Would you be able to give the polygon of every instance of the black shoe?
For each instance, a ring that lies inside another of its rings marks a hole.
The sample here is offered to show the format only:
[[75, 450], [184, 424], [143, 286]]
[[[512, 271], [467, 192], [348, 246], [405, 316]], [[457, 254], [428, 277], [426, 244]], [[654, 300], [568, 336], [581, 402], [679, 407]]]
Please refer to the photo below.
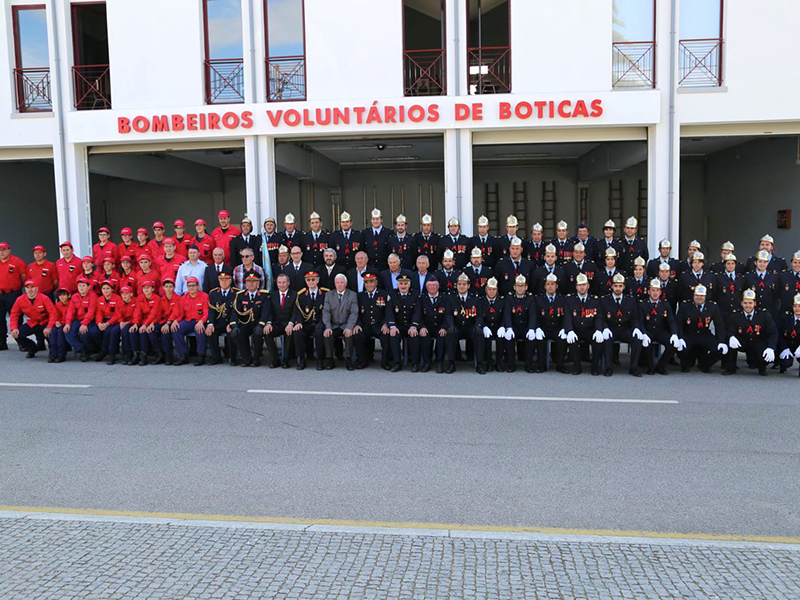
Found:
[[347, 360], [345, 362], [346, 369], [349, 371], [353, 371], [355, 368], [352, 362], [353, 361]]
[[87, 350], [83, 349], [79, 351], [78, 356], [79, 360], [82, 362], [87, 362], [88, 358]]
[[711, 373], [711, 367], [702, 367], [700, 368], [701, 372], [708, 374]]
[[357, 370], [362, 370], [366, 368], [367, 366], [366, 360], [365, 362], [357, 362], [354, 367]]
[[187, 355], [183, 355], [174, 363], [176, 367], [177, 366], [181, 366], [186, 365], [189, 363]]
[[535, 371], [538, 374], [542, 373], [546, 373], [548, 370], [547, 368], [543, 367], [537, 367]]
[[285, 369], [289, 369], [290, 368], [289, 361], [283, 361], [281, 364], [281, 368]]
[[37, 352], [46, 350], [46, 347], [44, 341], [42, 341], [37, 343], [36, 350]]
[[780, 369], [780, 373], [783, 374], [787, 372], [787, 369], [785, 367], [781, 366]]
[[250, 361], [243, 361], [238, 365], [241, 367], [246, 368], [251, 366], [252, 362]]
[[526, 365], [525, 369], [526, 373], [532, 374], [536, 372], [536, 368], [532, 365]]
[[448, 374], [452, 374], [456, 372], [456, 365], [454, 361], [450, 361], [448, 368], [446, 369], [446, 373]]
[[606, 368], [603, 374], [606, 377], [611, 377], [613, 374], [613, 369], [611, 368]]
[[321, 371], [325, 369], [324, 361], [322, 360], [318, 360], [317, 363], [316, 370]]
[[655, 370], [651, 368], [648, 368], [646, 373], [648, 374], [646, 375], [653, 375], [655, 374]]
[[107, 352], [105, 351], [101, 351], [94, 359], [95, 362], [102, 362], [103, 359], [107, 356]]
[[116, 355], [114, 354], [110, 354], [108, 360], [106, 364], [109, 365], [115, 365], [116, 363]]
[[298, 359], [297, 362], [296, 366], [296, 370], [300, 371], [305, 369], [306, 368], [305, 361], [304, 359]]
[[425, 373], [429, 372], [430, 368], [430, 364], [428, 363], [424, 363], [420, 366], [419, 370], [420, 372]]
[[767, 372], [766, 369], [759, 369], [759, 375], [762, 376], [767, 376]]
[[55, 363], [56, 361], [56, 356], [52, 355], [50, 355], [47, 360], [48, 363]]
[[62, 363], [66, 361], [66, 356], [64, 355], [60, 355], [56, 358], [55, 362], [58, 363]]
[[436, 370], [436, 374], [441, 374], [445, 372], [445, 370], [444, 365], [442, 361], [437, 361]]
[[279, 368], [281, 365], [280, 361], [276, 359], [272, 361], [272, 362], [270, 365], [270, 369], [272, 369]]
[[486, 367], [485, 363], [481, 362], [477, 364], [476, 372], [481, 375], [486, 374]]
[[666, 370], [665, 366], [659, 364], [656, 368], [656, 373], [662, 375], [667, 375], [668, 373]]
[[165, 364], [166, 362], [166, 358], [163, 352], [158, 352], [156, 356], [156, 360], [152, 363], [155, 365]]
[[735, 374], [735, 371], [726, 369], [721, 372], [721, 375], [726, 376]]
[[558, 367], [557, 366], [556, 371], [560, 373], [565, 374], [567, 373], [567, 369], [566, 368], [562, 366], [563, 367]]
[[591, 371], [591, 375], [594, 376], [599, 376], [600, 374], [600, 373], [599, 369], [592, 369]]
[[248, 366], [257, 367], [255, 368], [260, 367], [262, 363], [261, 358], [255, 358], [248, 362]]
[[578, 368], [573, 368], [571, 372], [572, 375], [579, 375], [583, 372], [582, 371], [581, 367], [576, 367]]
[[681, 372], [684, 373], [688, 373], [690, 372], [690, 368], [688, 367], [681, 367]]
[[382, 363], [381, 366], [382, 369], [387, 371], [391, 371], [392, 368], [389, 363]]
[[635, 377], [641, 378], [642, 377], [642, 373], [640, 372], [638, 368], [633, 369], [629, 370], [629, 374]]
[[139, 365], [140, 366], [147, 366], [148, 364], [148, 356], [146, 352], [140, 352]]
[[417, 364], [416, 363], [411, 365], [411, 369], [410, 369], [412, 373], [416, 373], [419, 372], [419, 368]]
[[327, 365], [326, 366], [326, 370], [333, 370], [335, 367], [334, 359], [328, 359]]
[[195, 361], [193, 362], [194, 366], [201, 366], [205, 364], [206, 362], [205, 356], [201, 356]]
[[402, 367], [400, 363], [399, 362], [390, 368], [390, 372], [395, 373], [400, 372], [402, 369]]
[[35, 357], [36, 353], [36, 350], [29, 350], [26, 355], [26, 358], [30, 359]]
[[212, 357], [209, 361], [208, 364], [211, 366], [213, 366], [221, 364], [222, 362], [221, 358]]
[[139, 364], [140, 359], [139, 358], [139, 353], [138, 352], [134, 353], [133, 353], [132, 357], [128, 360], [127, 364], [131, 366], [135, 366]]
[[516, 365], [507, 365], [505, 369], [505, 372], [509, 373], [513, 373], [516, 372]]

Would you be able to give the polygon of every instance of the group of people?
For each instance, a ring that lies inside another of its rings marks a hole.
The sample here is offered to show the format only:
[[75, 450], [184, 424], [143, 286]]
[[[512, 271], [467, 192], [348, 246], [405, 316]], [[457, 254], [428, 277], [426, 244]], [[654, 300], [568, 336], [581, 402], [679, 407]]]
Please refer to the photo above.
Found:
[[434, 233], [431, 216], [422, 216], [419, 233], [408, 233], [406, 217], [398, 215], [392, 229], [385, 227], [380, 209], [371, 212], [371, 226], [357, 231], [348, 212], [341, 213], [338, 231], [324, 231], [319, 214], [310, 214], [308, 232], [299, 230], [293, 214], [286, 215], [282, 232], [274, 218], [267, 218], [259, 235], [248, 218], [233, 226], [228, 211], [218, 212], [219, 226], [207, 234], [205, 220], [195, 220], [196, 235], [187, 235], [184, 220], [174, 221], [174, 235], [166, 236], [164, 223], [154, 222], [152, 231], [123, 228], [117, 244], [106, 227], [99, 228], [91, 256], [77, 257], [70, 242], [62, 242], [57, 263], [48, 262], [45, 247], [36, 245], [30, 265], [13, 255], [7, 242], [0, 242], [0, 349], [7, 349], [7, 330], [30, 359], [49, 345], [49, 362], [63, 362], [72, 349], [80, 359], [132, 365], [206, 363], [260, 366], [266, 348], [268, 366], [303, 369], [315, 357], [317, 370], [333, 369], [338, 356], [349, 370], [366, 368], [372, 361], [379, 341], [382, 369], [455, 373], [457, 360], [470, 360], [476, 372], [514, 371], [521, 361], [528, 372], [558, 371], [579, 374], [588, 361], [592, 375], [612, 375], [623, 343], [630, 348], [629, 374], [667, 374], [676, 357], [684, 373], [696, 365], [706, 373], [720, 360], [724, 374], [736, 373], [738, 353], [746, 354], [747, 365], [765, 376], [770, 365], [785, 373], [800, 356], [800, 250], [788, 262], [774, 253], [774, 238], [764, 235], [757, 250], [743, 262], [735, 256], [732, 242], [722, 244], [719, 260], [709, 266], [699, 241], [690, 241], [685, 259], [675, 258], [669, 240], [661, 241], [652, 259], [634, 216], [626, 220], [620, 237], [612, 220], [605, 222], [602, 237], [593, 238], [583, 222], [572, 237], [566, 222], [557, 223], [555, 239], [547, 240], [538, 222], [525, 237], [515, 216], [507, 217], [504, 235], [490, 236], [488, 218], [480, 216], [474, 237], [464, 236], [457, 218], [449, 218], [445, 235]]

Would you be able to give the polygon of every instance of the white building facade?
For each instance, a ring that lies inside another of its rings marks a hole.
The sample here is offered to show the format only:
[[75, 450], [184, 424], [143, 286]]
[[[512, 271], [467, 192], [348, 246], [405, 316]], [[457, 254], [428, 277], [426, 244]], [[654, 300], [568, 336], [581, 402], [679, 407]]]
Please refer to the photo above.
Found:
[[800, 28], [800, 5], [789, 0], [769, 0], [756, 5], [742, 0], [127, 0], [1, 0], [0, 25], [7, 42], [0, 51], [0, 171], [1, 236], [22, 244], [70, 239], [81, 252], [88, 252], [96, 227], [149, 227], [153, 220], [212, 218], [220, 207], [258, 222], [293, 211], [302, 220], [316, 210], [333, 229], [340, 210], [348, 210], [360, 226], [374, 206], [393, 217], [404, 212], [411, 223], [430, 211], [440, 232], [449, 216], [458, 216], [468, 234], [480, 214], [489, 214], [494, 230], [502, 229], [507, 214], [517, 213], [527, 230], [537, 220], [551, 230], [557, 220], [588, 223], [596, 235], [605, 220], [639, 216], [652, 253], [660, 238], [670, 238], [676, 250], [695, 237], [714, 246], [728, 239], [753, 246], [764, 232], [774, 234], [780, 254], [799, 245], [791, 227], [776, 229], [800, 191], [800, 82], [793, 58], [794, 40]]

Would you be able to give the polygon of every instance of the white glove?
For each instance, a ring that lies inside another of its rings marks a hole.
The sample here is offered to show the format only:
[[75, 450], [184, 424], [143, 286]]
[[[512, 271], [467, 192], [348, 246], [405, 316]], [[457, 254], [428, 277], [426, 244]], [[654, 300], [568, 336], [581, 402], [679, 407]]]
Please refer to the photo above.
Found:
[[766, 362], [770, 363], [774, 362], [775, 358], [775, 353], [773, 349], [769, 348], [765, 349], [765, 350], [762, 355]]
[[505, 339], [509, 341], [513, 339], [515, 335], [513, 328], [509, 328], [505, 333]]
[[794, 354], [795, 358], [799, 359], [800, 361], [800, 345], [797, 350], [796, 350]]
[[560, 339], [565, 340], [566, 340], [566, 336], [567, 337], [565, 332], [563, 328], [562, 330], [559, 331], [558, 336]]
[[644, 334], [642, 339], [642, 343], [643, 347], [648, 348], [651, 342], [651, 338], [646, 334]]
[[723, 343], [719, 343], [717, 349], [725, 356], [728, 352], [728, 346]]
[[592, 336], [592, 339], [597, 343], [601, 343], [604, 341], [603, 332], [599, 331], [595, 331]]
[[526, 339], [530, 341], [534, 341], [535, 337], [535, 331], [532, 329], [531, 329], [527, 331], [526, 335]]
[[535, 332], [536, 334], [536, 339], [539, 341], [544, 340], [545, 336], [543, 331], [541, 328], [537, 328]]
[[670, 337], [669, 342], [670, 344], [677, 349], [678, 349], [679, 345], [679, 339], [676, 334], [675, 336], [674, 334]]
[[573, 344], [578, 341], [578, 337], [576, 333], [572, 331], [567, 334], [567, 340], [568, 344]]
[[483, 334], [486, 339], [487, 339], [491, 338], [492, 334], [492, 333], [490, 329], [491, 328], [485, 327], [483, 329]]
[[685, 340], [681, 339], [678, 340], [678, 346], [675, 348], [679, 351], [684, 351], [687, 347]]
[[741, 344], [735, 336], [731, 336], [729, 340], [729, 344], [728, 344], [731, 349], [737, 349], [741, 348]]
[[787, 348], [781, 352], [780, 357], [783, 360], [790, 359], [792, 358], [792, 354], [791, 350]]
[[633, 337], [639, 339], [639, 340], [643, 340], [643, 335], [641, 331], [637, 328], [634, 328], [632, 332]]
[[604, 341], [606, 341], [612, 338], [613, 334], [610, 329], [606, 328], [607, 329], [604, 329], [602, 333]]
[[500, 339], [505, 337], [505, 332], [506, 332], [505, 328], [501, 327], [499, 329], [498, 327], [497, 338]]

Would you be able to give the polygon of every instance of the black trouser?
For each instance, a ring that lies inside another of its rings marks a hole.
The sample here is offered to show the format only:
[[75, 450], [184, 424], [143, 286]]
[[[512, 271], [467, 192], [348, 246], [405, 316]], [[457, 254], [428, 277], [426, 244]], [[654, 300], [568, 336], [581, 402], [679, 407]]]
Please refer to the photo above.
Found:
[[467, 340], [467, 348], [470, 342], [474, 343], [476, 356], [482, 356], [483, 352], [483, 337], [482, 332], [478, 332], [474, 325], [467, 325], [463, 326], [455, 326], [450, 330], [448, 338], [449, 344], [449, 348], [447, 352], [447, 360], [454, 361], [458, 352], [460, 339]]
[[492, 335], [490, 338], [485, 338], [483, 334], [483, 330], [476, 328], [475, 333], [475, 352], [477, 361], [492, 364], [492, 342], [496, 341], [496, 363], [500, 364], [502, 357], [505, 344], [505, 339], [497, 337], [497, 328], [490, 328]]
[[414, 365], [418, 364], [419, 358], [419, 337], [410, 337], [408, 334], [408, 327], [401, 327], [397, 326], [398, 332], [395, 336], [389, 336], [388, 343], [391, 349], [393, 358], [396, 363], [402, 365], [403, 363], [403, 356], [401, 348], [401, 340], [404, 340], [409, 354], [408, 358], [409, 364]]
[[567, 343], [558, 336], [560, 329], [543, 329], [545, 336], [543, 340], [537, 340], [536, 343], [538, 351], [538, 369], [547, 369], [547, 349], [548, 341], [553, 341], [553, 357], [555, 361], [557, 369], [564, 369], [564, 364], [567, 347]]
[[642, 347], [641, 340], [634, 337], [632, 329], [611, 329], [613, 337], [604, 343], [605, 368], [608, 369], [612, 368], [613, 348], [615, 343], [629, 343], [631, 348], [629, 369], [633, 370], [638, 368], [639, 359]]
[[314, 344], [315, 358], [320, 359], [324, 358], [324, 354], [322, 351], [322, 347], [314, 343], [315, 338], [317, 334], [317, 330], [323, 327], [321, 321], [318, 322], [313, 322], [303, 323], [301, 329], [293, 332], [292, 337], [295, 343], [295, 355], [298, 361], [305, 361], [306, 358], [307, 346], [310, 343]]
[[[19, 326], [19, 336], [17, 339], [17, 343], [21, 351], [36, 352], [38, 347], [44, 346], [44, 325], [31, 326], [26, 322]], [[35, 335], [36, 343], [29, 339], [29, 335]]]
[[[780, 359], [779, 356], [780, 352], [776, 349], [776, 361], [778, 361], [781, 369], [784, 370], [788, 370], [792, 366], [794, 359], [794, 354], [799, 346], [795, 346], [793, 349], [791, 346], [787, 348], [792, 352], [792, 357], [785, 359]], [[799, 366], [800, 365], [800, 361], [798, 361]]]
[[601, 356], [602, 356], [603, 347], [602, 343], [598, 343], [593, 340], [593, 336], [596, 330], [592, 329], [575, 329], [574, 332], [578, 337], [578, 341], [568, 346], [570, 359], [573, 363], [574, 370], [581, 371], [581, 354], [584, 347], [587, 349], [591, 348], [591, 368], [593, 372], [598, 370]]
[[419, 336], [420, 356], [420, 365], [430, 365], [434, 359], [437, 362], [442, 362], [446, 359], [448, 346], [453, 343], [448, 339], [452, 337], [449, 333], [444, 337], [439, 337], [439, 329], [434, 329], [430, 328], [426, 337]]
[[381, 366], [386, 367], [389, 363], [390, 351], [387, 334], [382, 333], [380, 325], [368, 325], [354, 336], [354, 342], [358, 364], [366, 364], [368, 352], [367, 344], [368, 340], [380, 340], [381, 344]]
[[732, 372], [736, 371], [738, 353], [741, 352], [746, 355], [748, 364], [756, 366], [760, 372], [764, 372], [767, 368], [768, 363], [763, 357], [763, 352], [767, 349], [766, 340], [744, 341], [740, 339], [741, 344], [741, 348], [737, 349], [730, 348], [727, 354], [722, 359], [723, 368], [727, 371]]
[[515, 339], [505, 341], [506, 357], [508, 366], [515, 367], [517, 360], [516, 344], [519, 342], [523, 344], [524, 348], [525, 366], [527, 370], [533, 366], [533, 357], [536, 346], [535, 343], [526, 339], [528, 329], [524, 327], [519, 329], [514, 329]]
[[334, 328], [330, 337], [324, 337], [325, 325], [316, 329], [315, 340], [319, 348], [324, 348], [325, 354], [323, 358], [334, 359], [334, 341], [340, 338], [343, 340], [344, 348], [344, 359], [348, 361], [352, 360], [354, 341], [354, 336], [344, 337], [344, 329], [340, 327]]
[[0, 345], [5, 344], [8, 333], [7, 318], [10, 313], [14, 303], [20, 294], [20, 291], [13, 291], [0, 294]]
[[221, 361], [222, 357], [219, 344], [220, 337], [224, 336], [225, 340], [225, 345], [230, 359], [234, 359], [234, 349], [237, 345], [238, 341], [233, 339], [235, 336], [227, 332], [227, 323], [221, 322], [214, 325], [214, 331], [208, 338], [207, 342], [210, 347], [211, 355], [212, 359], [216, 361]]
[[722, 354], [717, 348], [720, 342], [710, 332], [704, 334], [685, 337], [686, 349], [679, 353], [680, 360], [682, 368], [688, 368], [697, 360], [698, 364], [701, 369], [710, 369], [721, 358]]
[[286, 335], [285, 330], [288, 323], [274, 324], [271, 333], [264, 336], [264, 343], [267, 349], [268, 359], [274, 363], [278, 358], [276, 339], [282, 336], [285, 336], [283, 344], [284, 344], [283, 351], [285, 361], [290, 360], [290, 347], [293, 336]]
[[[264, 340], [263, 333], [263, 326], [256, 322], [245, 324], [239, 324], [234, 327], [236, 342], [240, 359], [247, 364], [253, 360], [261, 360]], [[251, 350], [251, 336], [252, 338], [252, 353]], [[216, 345], [218, 352], [218, 342]]]
[[[647, 331], [645, 332], [651, 340], [650, 346], [642, 350], [645, 355], [647, 366], [650, 371], [654, 370], [656, 367], [665, 368], [676, 352], [676, 350], [670, 341], [672, 334], [669, 330], [661, 329], [654, 331]], [[656, 355], [659, 343], [663, 348], [661, 356], [656, 364]]]

